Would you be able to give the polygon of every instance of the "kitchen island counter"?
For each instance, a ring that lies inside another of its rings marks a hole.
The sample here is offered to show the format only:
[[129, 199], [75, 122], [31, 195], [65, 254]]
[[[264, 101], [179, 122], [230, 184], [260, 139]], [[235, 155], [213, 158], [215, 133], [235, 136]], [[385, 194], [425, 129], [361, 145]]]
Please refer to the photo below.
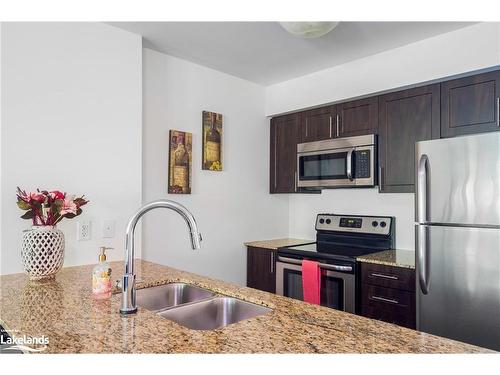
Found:
[[[30, 283], [24, 274], [5, 275], [0, 277], [0, 323], [15, 337], [29, 336], [36, 337], [45, 336], [50, 341], [43, 353], [469, 353], [488, 352], [488, 350], [355, 315], [310, 304], [226, 282], [216, 280], [137, 259], [136, 268], [139, 288], [174, 282], [184, 282], [272, 308], [270, 313], [211, 331], [190, 330], [140, 307], [137, 314], [125, 317], [119, 314], [121, 294], [115, 294], [106, 300], [95, 300], [91, 298], [90, 276], [93, 265], [63, 268], [54, 281], [38, 284]], [[123, 270], [123, 262], [110, 262], [113, 272], [113, 279], [119, 279]]]

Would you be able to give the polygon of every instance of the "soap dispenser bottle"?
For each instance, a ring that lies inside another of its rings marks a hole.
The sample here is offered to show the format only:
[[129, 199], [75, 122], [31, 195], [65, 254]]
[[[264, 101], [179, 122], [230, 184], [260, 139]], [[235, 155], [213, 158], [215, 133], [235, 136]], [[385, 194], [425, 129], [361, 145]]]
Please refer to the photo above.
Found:
[[101, 299], [110, 298], [112, 289], [111, 274], [111, 269], [109, 265], [106, 261], [106, 250], [114, 249], [110, 247], [100, 247], [99, 262], [93, 269], [92, 274], [92, 296], [97, 299]]

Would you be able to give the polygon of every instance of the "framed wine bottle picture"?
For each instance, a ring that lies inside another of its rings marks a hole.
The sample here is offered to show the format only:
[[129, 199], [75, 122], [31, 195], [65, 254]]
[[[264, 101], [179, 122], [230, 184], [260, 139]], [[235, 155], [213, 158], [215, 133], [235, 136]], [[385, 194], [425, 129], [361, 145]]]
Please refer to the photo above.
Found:
[[202, 170], [218, 171], [222, 171], [222, 114], [214, 113], [216, 112], [203, 111], [202, 118], [202, 132], [203, 136], [202, 147]]
[[173, 194], [190, 194], [191, 192], [192, 151], [192, 133], [174, 130], [170, 130], [169, 135], [169, 165], [168, 170], [169, 174], [168, 183], [168, 193]]

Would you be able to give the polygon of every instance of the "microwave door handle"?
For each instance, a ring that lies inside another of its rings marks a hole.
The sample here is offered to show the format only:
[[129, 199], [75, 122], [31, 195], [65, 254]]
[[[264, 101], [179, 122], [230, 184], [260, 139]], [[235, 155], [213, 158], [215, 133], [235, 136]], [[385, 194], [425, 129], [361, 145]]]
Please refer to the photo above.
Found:
[[350, 149], [347, 154], [347, 159], [346, 161], [347, 165], [346, 170], [347, 168], [347, 176], [350, 181], [354, 180], [353, 179], [352, 164], [352, 157], [354, 149]]

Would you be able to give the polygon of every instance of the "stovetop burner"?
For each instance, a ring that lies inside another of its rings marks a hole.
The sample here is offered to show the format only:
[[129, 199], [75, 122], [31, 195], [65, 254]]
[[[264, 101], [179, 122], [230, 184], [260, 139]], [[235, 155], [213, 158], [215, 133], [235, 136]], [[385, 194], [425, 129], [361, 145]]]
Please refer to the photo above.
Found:
[[357, 257], [368, 254], [392, 248], [394, 243], [394, 217], [355, 216], [328, 214], [318, 214], [316, 221], [316, 242], [302, 245], [291, 246], [278, 249], [278, 255], [299, 259], [305, 259], [318, 260], [324, 263], [328, 263], [341, 261], [349, 263], [355, 262]]

